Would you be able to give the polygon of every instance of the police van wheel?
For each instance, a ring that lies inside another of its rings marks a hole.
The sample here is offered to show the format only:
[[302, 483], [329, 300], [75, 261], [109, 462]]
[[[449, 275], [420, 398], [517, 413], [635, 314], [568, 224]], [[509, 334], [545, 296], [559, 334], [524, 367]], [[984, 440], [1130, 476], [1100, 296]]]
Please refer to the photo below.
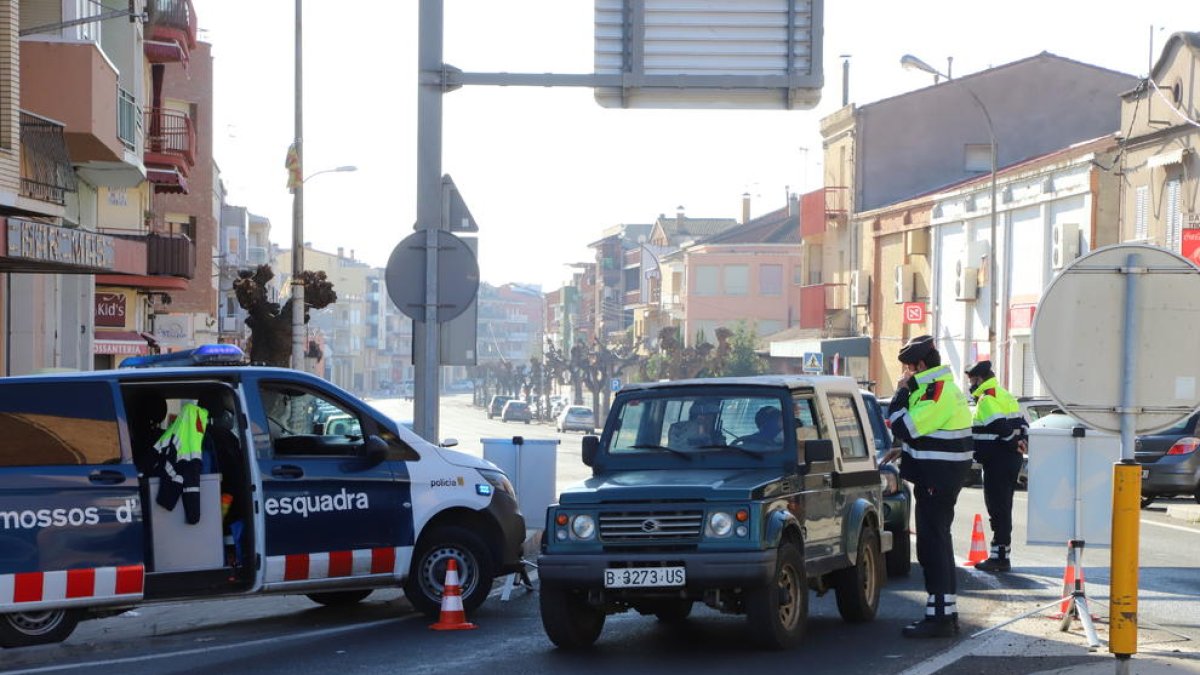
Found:
[[775, 573], [768, 585], [746, 591], [744, 603], [752, 636], [760, 646], [770, 649], [785, 649], [797, 646], [802, 640], [805, 632], [808, 610], [809, 590], [806, 572], [798, 543], [786, 541], [779, 548]]
[[604, 610], [590, 605], [582, 594], [565, 589], [543, 586], [539, 592], [540, 614], [545, 633], [554, 645], [560, 648], [571, 650], [583, 649], [592, 646], [602, 632], [606, 617]]
[[0, 647], [9, 648], [63, 642], [73, 631], [79, 622], [79, 615], [75, 610], [54, 610], [0, 614]]
[[834, 574], [834, 585], [839, 612], [846, 622], [865, 622], [874, 619], [878, 610], [881, 588], [884, 582], [883, 556], [880, 551], [880, 538], [878, 532], [873, 526], [864, 524], [858, 543], [858, 553], [854, 567], [840, 570]]
[[413, 560], [411, 571], [404, 587], [405, 595], [414, 608], [430, 617], [438, 617], [447, 569], [451, 559], [456, 560], [464, 608], [468, 613], [477, 608], [485, 601], [490, 590], [495, 572], [490, 550], [481, 538], [470, 530], [457, 526], [446, 526], [437, 528], [422, 536]]
[[318, 604], [332, 607], [355, 605], [370, 595], [372, 591], [368, 589], [365, 590], [328, 592], [305, 594], [309, 599]]

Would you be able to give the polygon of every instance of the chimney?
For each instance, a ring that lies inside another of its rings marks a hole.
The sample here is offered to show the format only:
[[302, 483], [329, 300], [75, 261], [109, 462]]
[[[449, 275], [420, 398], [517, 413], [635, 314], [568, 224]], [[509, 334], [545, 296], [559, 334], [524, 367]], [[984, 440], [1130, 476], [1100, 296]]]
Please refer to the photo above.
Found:
[[355, 251], [354, 249], [350, 249], [350, 258], [351, 260], [355, 260]]
[[339, 246], [337, 249], [337, 256], [339, 259], [344, 257], [344, 248]]
[[676, 223], [678, 228], [683, 229], [685, 220], [685, 210], [683, 205], [679, 205], [681, 206], [677, 206], [676, 219]]
[[843, 108], [849, 104], [849, 87], [850, 65], [850, 54], [843, 54], [839, 56], [843, 59], [843, 79], [842, 102]]
[[746, 224], [750, 220], [751, 204], [751, 197], [748, 192], [742, 194], [742, 224]]
[[797, 193], [790, 193], [788, 199], [788, 213], [789, 217], [797, 216], [799, 212], [799, 201]]

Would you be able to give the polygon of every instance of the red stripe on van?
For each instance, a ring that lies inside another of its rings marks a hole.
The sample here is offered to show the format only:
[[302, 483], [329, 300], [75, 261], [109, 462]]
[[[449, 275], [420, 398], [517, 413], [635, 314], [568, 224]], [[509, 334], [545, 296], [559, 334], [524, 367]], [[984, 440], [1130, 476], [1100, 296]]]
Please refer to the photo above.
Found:
[[329, 577], [343, 577], [351, 575], [353, 566], [353, 551], [334, 551], [329, 553], [328, 574]]
[[89, 569], [76, 569], [68, 570], [66, 574], [66, 581], [65, 598], [78, 598], [91, 597], [95, 595], [95, 569], [87, 568]]
[[394, 571], [396, 556], [396, 552], [395, 548], [374, 548], [372, 551], [371, 574], [376, 574], [391, 573]]
[[142, 565], [131, 565], [117, 567], [114, 593], [118, 595], [135, 594], [139, 594], [143, 593], [144, 569]]
[[37, 602], [41, 600], [43, 595], [43, 573], [39, 572], [30, 572], [26, 573], [18, 573], [14, 575], [14, 588], [13, 599], [14, 603], [27, 602]]
[[285, 557], [285, 566], [284, 581], [307, 580], [309, 577], [309, 558], [308, 554], [290, 554]]

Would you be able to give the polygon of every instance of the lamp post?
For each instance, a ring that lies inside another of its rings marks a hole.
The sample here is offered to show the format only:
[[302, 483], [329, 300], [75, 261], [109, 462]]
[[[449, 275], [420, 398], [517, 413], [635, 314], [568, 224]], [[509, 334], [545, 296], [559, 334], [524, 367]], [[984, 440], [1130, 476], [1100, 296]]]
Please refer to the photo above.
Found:
[[[305, 183], [316, 176], [328, 173], [353, 172], [358, 170], [356, 166], [347, 165], [315, 172], [299, 181], [295, 188], [293, 204], [292, 262], [291, 285], [292, 311], [292, 368], [296, 370], [304, 370], [304, 358], [306, 333], [304, 319], [305, 300], [304, 295], [304, 282], [301, 275], [304, 263], [303, 214], [303, 188]], [[298, 106], [297, 111], [297, 128], [299, 128], [300, 111]], [[299, 156], [299, 133], [297, 133], [297, 156]], [[296, 5], [299, 13], [299, 0]]]
[[[973, 90], [967, 84], [959, 84], [971, 97], [983, 114], [988, 128], [990, 143], [990, 239], [988, 255], [989, 261], [988, 279], [990, 300], [989, 317], [989, 358], [993, 361], [996, 371], [1002, 373], [1001, 357], [997, 349], [997, 311], [999, 295], [997, 268], [997, 143], [993, 123], [987, 108]], [[944, 74], [920, 59], [910, 54], [906, 54], [900, 59], [901, 66], [906, 69], [918, 70], [939, 77], [944, 77], [948, 82], [953, 81], [948, 74]]]

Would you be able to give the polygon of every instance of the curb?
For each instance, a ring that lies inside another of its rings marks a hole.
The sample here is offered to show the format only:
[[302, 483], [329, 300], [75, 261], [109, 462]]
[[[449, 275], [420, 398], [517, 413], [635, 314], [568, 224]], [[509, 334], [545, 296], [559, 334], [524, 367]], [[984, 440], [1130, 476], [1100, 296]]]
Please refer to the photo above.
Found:
[[1192, 523], [1200, 523], [1200, 504], [1190, 505], [1168, 505], [1166, 511], [1166, 515], [1172, 518], [1183, 520]]

